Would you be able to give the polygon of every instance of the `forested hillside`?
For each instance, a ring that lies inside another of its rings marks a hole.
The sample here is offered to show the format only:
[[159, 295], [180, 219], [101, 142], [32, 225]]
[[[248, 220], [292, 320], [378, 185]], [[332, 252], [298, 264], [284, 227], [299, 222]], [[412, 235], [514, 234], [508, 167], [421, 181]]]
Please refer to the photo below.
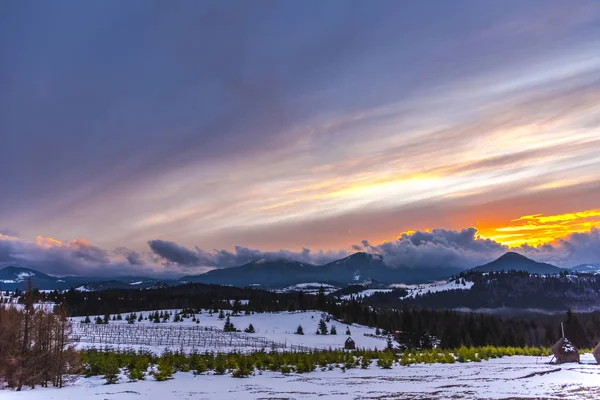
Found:
[[468, 271], [458, 275], [459, 279], [475, 282], [470, 290], [441, 291], [421, 294], [408, 298], [400, 298], [393, 293], [378, 293], [365, 300], [372, 305], [396, 307], [405, 304], [432, 308], [459, 309], [504, 308], [527, 309], [531, 308], [555, 311], [565, 311], [570, 308], [580, 311], [594, 311], [600, 304], [600, 275], [569, 275], [562, 273], [555, 275], [537, 275], [522, 271], [494, 272], [486, 273], [474, 271]]

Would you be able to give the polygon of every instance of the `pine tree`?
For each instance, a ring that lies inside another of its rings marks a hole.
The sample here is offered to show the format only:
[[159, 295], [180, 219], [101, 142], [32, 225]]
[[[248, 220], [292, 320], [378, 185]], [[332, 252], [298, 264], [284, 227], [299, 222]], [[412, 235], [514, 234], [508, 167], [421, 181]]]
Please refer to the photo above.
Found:
[[244, 330], [244, 332], [249, 333], [255, 333], [255, 329], [252, 324], [248, 324], [250, 325]]
[[330, 332], [331, 335], [337, 335], [337, 330], [335, 325], [332, 325]]
[[301, 325], [299, 325], [295, 333], [296, 334], [300, 335], [304, 335], [303, 329]]
[[86, 315], [85, 319], [84, 319], [83, 323], [89, 324], [91, 321], [89, 315]]
[[318, 330], [319, 334], [326, 335], [328, 334], [328, 329], [326, 323], [323, 319], [321, 319], [318, 326]]
[[231, 323], [229, 315], [228, 317], [227, 315], [224, 327], [224, 332], [236, 332], [236, 329], [233, 323]]
[[119, 377], [118, 379], [119, 368], [116, 359], [114, 355], [109, 355], [105, 361], [104, 370], [104, 374], [103, 378], [106, 380], [106, 384], [114, 384], [118, 383]]
[[224, 311], [222, 310], [220, 310], [218, 315], [218, 319], [224, 319], [225, 317]]
[[154, 374], [155, 379], [158, 381], [164, 381], [168, 379], [172, 378], [173, 372], [173, 367], [170, 361], [165, 357], [161, 357], [158, 362], [157, 370]]
[[351, 335], [351, 332], [348, 326], [345, 333], [347, 335]]

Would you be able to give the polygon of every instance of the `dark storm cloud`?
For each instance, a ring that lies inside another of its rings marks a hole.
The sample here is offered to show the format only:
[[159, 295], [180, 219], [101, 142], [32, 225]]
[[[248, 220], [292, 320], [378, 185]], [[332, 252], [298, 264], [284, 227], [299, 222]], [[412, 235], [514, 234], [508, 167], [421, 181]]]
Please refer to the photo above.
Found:
[[133, 274], [164, 275], [160, 266], [149, 261], [135, 265], [122, 258], [113, 259], [108, 256], [109, 252], [83, 240], [77, 240], [70, 242], [61, 242], [39, 238], [35, 244], [17, 239], [5, 240], [0, 239], [0, 267], [9, 266], [20, 266], [30, 268], [53, 275], [62, 276], [66, 275], [85, 276], [117, 276]]
[[589, 232], [573, 233], [563, 238], [558, 239], [553, 243], [535, 247], [527, 245], [521, 246], [517, 251], [529, 257], [563, 267], [570, 267], [585, 264], [595, 264], [600, 263], [600, 230], [597, 228], [591, 228]]
[[153, 240], [148, 242], [148, 244], [153, 252], [159, 256], [170, 262], [181, 265], [211, 265], [209, 260], [203, 259], [198, 253], [172, 242], [160, 240]]
[[338, 259], [347, 255], [347, 251], [343, 250], [335, 251], [312, 251], [308, 248], [304, 248], [298, 252], [286, 250], [272, 251], [263, 251], [240, 246], [235, 246], [234, 252], [222, 249], [208, 252], [196, 247], [194, 251], [172, 242], [157, 240], [147, 242], [153, 253], [161, 257], [174, 265], [193, 266], [206, 266], [219, 268], [223, 268], [239, 266], [255, 261], [262, 260], [274, 260], [285, 259], [298, 261], [310, 264], [321, 264]]
[[391, 266], [402, 266], [414, 268], [453, 267], [467, 269], [492, 260], [507, 251], [507, 247], [488, 239], [482, 239], [477, 236], [477, 230], [473, 228], [469, 228], [458, 231], [442, 229], [435, 229], [430, 232], [424, 232], [404, 233], [396, 240], [373, 245], [366, 241], [362, 242], [364, 249], [370, 252], [374, 252], [382, 255], [386, 263]]

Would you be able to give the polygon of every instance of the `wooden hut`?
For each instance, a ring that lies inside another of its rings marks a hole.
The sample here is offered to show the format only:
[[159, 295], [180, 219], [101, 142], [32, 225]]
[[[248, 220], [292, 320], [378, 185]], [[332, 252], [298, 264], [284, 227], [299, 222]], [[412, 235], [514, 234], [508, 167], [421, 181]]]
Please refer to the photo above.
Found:
[[596, 362], [600, 364], [600, 342], [594, 349], [592, 353], [596, 361]]
[[567, 363], [572, 362], [580, 363], [580, 355], [578, 350], [567, 338], [563, 337], [553, 345], [551, 349], [554, 356], [557, 364]]
[[348, 337], [345, 342], [345, 349], [348, 350], [354, 350], [356, 347], [356, 345], [354, 341], [351, 337]]

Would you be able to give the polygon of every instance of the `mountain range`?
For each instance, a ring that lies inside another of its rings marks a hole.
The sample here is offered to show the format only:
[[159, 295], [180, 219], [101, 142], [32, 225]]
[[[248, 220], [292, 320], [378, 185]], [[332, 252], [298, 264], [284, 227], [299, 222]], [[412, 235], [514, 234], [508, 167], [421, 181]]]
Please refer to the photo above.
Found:
[[[43, 290], [63, 290], [73, 288], [83, 291], [132, 288], [144, 289], [192, 283], [200, 283], [239, 286], [243, 287], [252, 286], [267, 288], [280, 288], [305, 283], [325, 283], [340, 287], [358, 284], [370, 286], [383, 286], [395, 283], [416, 284], [445, 279], [462, 271], [463, 269], [447, 267], [427, 268], [392, 267], [387, 265], [381, 255], [358, 252], [344, 258], [322, 265], [314, 265], [286, 259], [254, 261], [241, 266], [223, 269], [216, 269], [200, 275], [189, 275], [176, 279], [163, 279], [138, 276], [130, 276], [109, 278], [103, 277], [57, 277], [27, 268], [11, 266], [0, 270], [0, 289], [7, 290], [23, 289], [30, 277], [34, 287]], [[470, 269], [474, 271], [483, 272], [517, 270], [538, 274], [556, 274], [565, 270], [549, 264], [537, 262], [514, 252], [508, 252], [492, 262]], [[600, 273], [600, 264], [584, 264], [570, 270], [579, 273]]]

